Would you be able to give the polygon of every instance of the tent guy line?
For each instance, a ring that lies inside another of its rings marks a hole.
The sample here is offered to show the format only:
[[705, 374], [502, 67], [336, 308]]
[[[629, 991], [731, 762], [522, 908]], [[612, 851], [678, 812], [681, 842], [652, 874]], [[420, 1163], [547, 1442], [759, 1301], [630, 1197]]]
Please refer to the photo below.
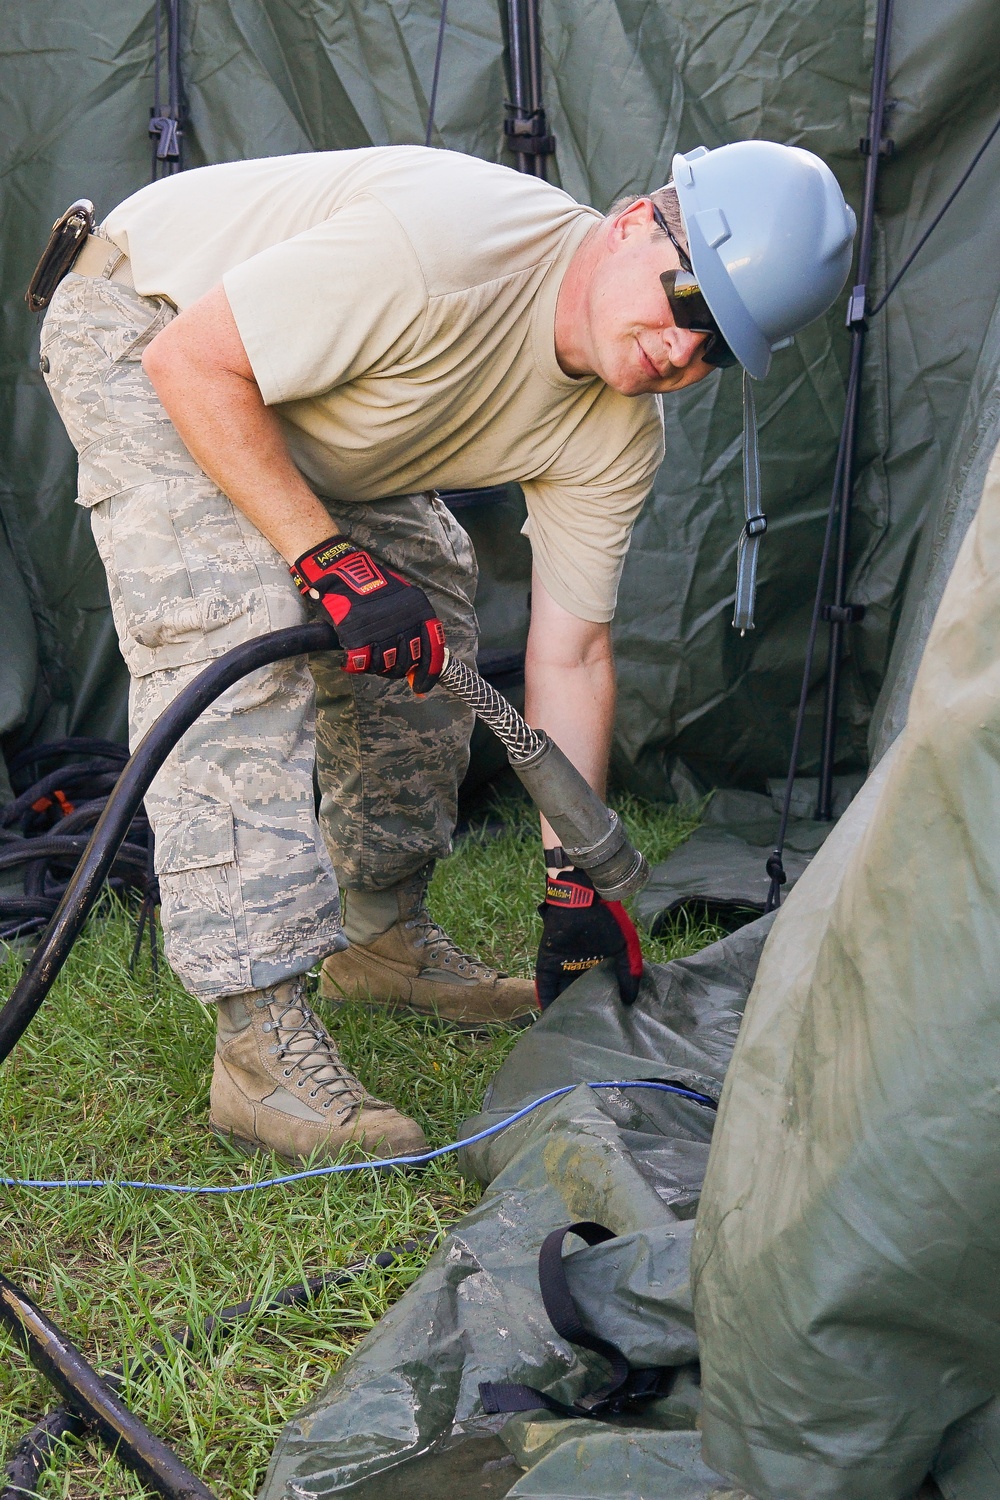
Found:
[[[163, 1183], [133, 1180], [99, 1179], [73, 1179], [53, 1180], [0, 1176], [0, 1186], [36, 1189], [67, 1189], [116, 1188], [174, 1193], [188, 1196], [227, 1195], [287, 1185], [298, 1181], [350, 1172], [423, 1165], [433, 1160], [488, 1139], [523, 1119], [543, 1105], [574, 1091], [580, 1083], [566, 1085], [542, 1095], [503, 1120], [471, 1136], [425, 1152], [370, 1161], [350, 1162], [306, 1170], [250, 1183], [221, 1185]], [[650, 1080], [617, 1080], [591, 1083], [587, 1086], [594, 1090], [629, 1089], [643, 1088], [672, 1093], [715, 1111], [719, 1105], [711, 1097], [677, 1084]]]

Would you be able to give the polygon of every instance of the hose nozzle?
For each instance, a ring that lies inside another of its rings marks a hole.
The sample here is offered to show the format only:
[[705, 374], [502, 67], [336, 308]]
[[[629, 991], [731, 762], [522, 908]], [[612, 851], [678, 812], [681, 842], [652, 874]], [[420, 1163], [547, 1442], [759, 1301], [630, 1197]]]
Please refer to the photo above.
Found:
[[607, 808], [590, 785], [546, 733], [532, 729], [514, 707], [476, 672], [446, 651], [446, 663], [438, 682], [472, 709], [506, 746], [510, 765], [553, 830], [575, 866], [588, 872], [599, 895], [608, 900], [620, 900], [642, 889], [649, 879], [649, 867], [643, 855], [634, 848], [617, 814]]

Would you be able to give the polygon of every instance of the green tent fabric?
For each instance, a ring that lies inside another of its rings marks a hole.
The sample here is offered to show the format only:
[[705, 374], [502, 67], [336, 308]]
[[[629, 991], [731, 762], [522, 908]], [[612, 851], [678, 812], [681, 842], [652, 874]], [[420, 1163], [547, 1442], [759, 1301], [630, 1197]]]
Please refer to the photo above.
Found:
[[[988, 506], [967, 539], [930, 646], [907, 729], [909, 692], [946, 579], [980, 500], [998, 425], [996, 287], [960, 277], [962, 310], [977, 309], [964, 337], [936, 328], [960, 368], [954, 381], [916, 373], [917, 346], [944, 308], [932, 300], [936, 257], [932, 256], [887, 321], [910, 354], [873, 342], [871, 359], [892, 377], [860, 490], [885, 523], [897, 478], [895, 532], [872, 544], [856, 578], [906, 536], [905, 473], [920, 480], [909, 494], [912, 564], [896, 573], [890, 608], [905, 621], [871, 735], [881, 764], [805, 872], [772, 930], [729, 1077], [696, 1226], [696, 1322], [704, 1376], [704, 1466], [668, 1489], [670, 1452], [694, 1451], [693, 1422], [558, 1433], [553, 1419], [510, 1418], [479, 1466], [498, 1494], [670, 1493], [908, 1500], [931, 1465], [946, 1500], [995, 1500], [1000, 1454], [996, 1402], [993, 1127], [994, 922], [995, 686], [990, 674], [997, 619], [990, 613], [1000, 536], [985, 547]], [[563, 1100], [477, 1151], [470, 1164], [489, 1186], [479, 1214], [515, 1239], [490, 1263], [489, 1331], [470, 1297], [461, 1318], [444, 1317], [450, 1386], [435, 1428], [413, 1423], [413, 1390], [443, 1368], [426, 1341], [416, 1362], [399, 1361], [401, 1329], [437, 1330], [422, 1299], [439, 1284], [437, 1262], [279, 1445], [262, 1500], [273, 1500], [333, 1442], [346, 1457], [355, 1403], [390, 1396], [370, 1375], [375, 1366], [408, 1371], [409, 1389], [391, 1391], [396, 1449], [378, 1439], [365, 1449], [370, 1495], [399, 1492], [421, 1462], [429, 1494], [459, 1446], [478, 1441], [476, 1403], [451, 1406], [459, 1364], [471, 1357], [476, 1378], [526, 1378], [556, 1390], [571, 1350], [550, 1365], [551, 1332], [509, 1342], [494, 1333], [496, 1307], [512, 1303], [525, 1329], [530, 1260], [560, 1205], [568, 1219], [604, 1208], [625, 1182], [630, 1236], [651, 1182], [687, 1232], [699, 1194], [695, 1141], [679, 1145], [667, 1119], [637, 1132], [598, 1095], [586, 1096], [587, 1113]], [[591, 993], [597, 977], [580, 982], [516, 1047], [471, 1130], [559, 1083], [670, 1066], [672, 1076], [708, 1078], [711, 1070], [680, 1041], [646, 1033], [648, 995], [630, 1018]], [[968, 102], [997, 96], [970, 41], [956, 64], [934, 15], [910, 11], [898, 23], [893, 134], [902, 141], [910, 107], [910, 192], [893, 201], [926, 205], [960, 134], [968, 156], [988, 123]], [[679, 993], [660, 971], [654, 985], [689, 1016], [718, 1003], [736, 1025], [770, 919], [762, 919], [701, 956]], [[988, 172], [939, 243], [940, 263], [954, 265], [990, 218]], [[621, 1274], [590, 1249], [569, 1258], [579, 1268], [595, 1257], [604, 1331], [627, 1345]], [[647, 1341], [676, 1329], [677, 1285], [659, 1275], [660, 1295], [646, 1303]], [[949, 651], [935, 662], [935, 639], [964, 634], [981, 659], [970, 667]], [[993, 13], [964, 6], [961, 20], [981, 37], [992, 37]], [[670, 739], [654, 749], [661, 782], [677, 771]], [[889, 263], [906, 248], [906, 213], [895, 225]], [[645, 1225], [645, 1270], [656, 1267], [653, 1225]], [[661, 712], [671, 699], [657, 685], [644, 708]], [[930, 395], [949, 409], [932, 423], [921, 399]], [[860, 650], [851, 667], [858, 705], [865, 657]], [[605, 1455], [619, 1454], [617, 1489], [609, 1486]], [[647, 641], [651, 683], [663, 641]], [[663, 596], [663, 551], [650, 562]], [[507, 1457], [523, 1470], [507, 1488]], [[963, 560], [986, 557], [975, 579]], [[914, 159], [929, 150], [922, 183]]]
[[[741, 510], [739, 380], [724, 375], [666, 402], [668, 458], [639, 524], [624, 577], [615, 639], [622, 679], [615, 764], [633, 788], [669, 799], [679, 785], [742, 785], [756, 790], [784, 771], [842, 401], [846, 338], [839, 306], [778, 357], [759, 394], [766, 503], [771, 523], [763, 554], [758, 631], [742, 640], [728, 626]], [[5, 357], [0, 385], [0, 515], [34, 624], [10, 624], [9, 643], [24, 682], [16, 711], [0, 724], [6, 749], [65, 731], [122, 734], [124, 688], [100, 570], [83, 516], [72, 508], [74, 463], [37, 373], [37, 328], [20, 297], [51, 220], [82, 191], [103, 211], [148, 180], [153, 8], [56, 0], [42, 11], [7, 6], [0, 19], [0, 144], [6, 189], [0, 208], [5, 254], [0, 271]], [[818, 150], [858, 204], [873, 29], [874, 0], [809, 0], [791, 9], [775, 0], [748, 8], [734, 0], [664, 0], [653, 9], [610, 0], [544, 0], [545, 96], [558, 145], [552, 171], [569, 191], [599, 207], [668, 177], [673, 150], [761, 135]], [[866, 374], [850, 597], [868, 610], [852, 633], [841, 711], [841, 769], [865, 766], [869, 724], [902, 614], [909, 622], [918, 604], [907, 586], [934, 508], [967, 388], [1000, 285], [1000, 267], [991, 252], [1000, 219], [1000, 153], [990, 154], [872, 328]], [[432, 0], [319, 0], [305, 10], [288, 0], [185, 7], [182, 62], [190, 115], [184, 144], [189, 165], [256, 155], [423, 139], [438, 15]], [[945, 10], [921, 0], [898, 10], [893, 33], [890, 125], [896, 153], [884, 163], [877, 229], [876, 294], [943, 199], [998, 109], [997, 14], [988, 0], [962, 0]], [[503, 26], [495, 0], [451, 0], [434, 139], [441, 145], [502, 160]], [[803, 769], [814, 769], [823, 669], [818, 662]], [[503, 543], [483, 537], [480, 560], [489, 574]], [[523, 625], [523, 589], [508, 601]]]
[[758, 1495], [859, 1500], [903, 1496], [921, 1480], [947, 1428], [995, 1396], [1000, 1366], [996, 1173], [996, 1060], [998, 947], [1000, 760], [998, 754], [1000, 587], [1000, 450], [991, 463], [976, 518], [963, 541], [916, 676], [906, 726], [794, 891], [765, 949], [728, 1080], [702, 1201], [693, 1265], [704, 1384], [703, 1425], [707, 1460]]
[[[655, 937], [681, 910], [697, 910], [731, 926], [765, 912], [771, 882], [765, 867], [778, 839], [786, 782], [768, 781], [769, 796], [738, 790], [720, 790], [711, 797], [699, 827], [664, 861], [654, 866], [648, 883], [635, 899], [635, 912], [642, 926]], [[784, 844], [783, 867], [787, 878], [782, 893], [787, 894], [831, 831], [833, 823], [814, 819], [819, 779], [804, 777], [795, 782]], [[838, 819], [858, 789], [862, 778], [834, 778], [833, 816]]]

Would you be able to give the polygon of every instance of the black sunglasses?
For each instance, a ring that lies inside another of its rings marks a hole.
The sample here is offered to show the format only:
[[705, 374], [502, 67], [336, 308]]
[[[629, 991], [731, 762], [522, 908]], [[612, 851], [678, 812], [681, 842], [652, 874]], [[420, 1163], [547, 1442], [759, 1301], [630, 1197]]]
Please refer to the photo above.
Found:
[[676, 326], [683, 329], [706, 334], [706, 340], [700, 351], [700, 357], [705, 363], [718, 368], [729, 368], [738, 364], [737, 358], [725, 340], [696, 280], [687, 251], [675, 235], [657, 205], [650, 200], [654, 221], [667, 235], [677, 252], [681, 265], [680, 270], [661, 273], [660, 277]]

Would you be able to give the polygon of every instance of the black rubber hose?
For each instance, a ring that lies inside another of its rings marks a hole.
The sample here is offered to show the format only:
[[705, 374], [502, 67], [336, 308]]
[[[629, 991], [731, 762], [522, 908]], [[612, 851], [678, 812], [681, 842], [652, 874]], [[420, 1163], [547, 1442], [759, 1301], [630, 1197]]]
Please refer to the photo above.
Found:
[[4, 1474], [4, 1487], [0, 1494], [0, 1500], [25, 1500], [36, 1495], [41, 1478], [64, 1439], [84, 1437], [89, 1430], [85, 1421], [61, 1406], [52, 1409], [20, 1439], [5, 1467]]
[[119, 775], [119, 766], [94, 762], [85, 762], [67, 766], [49, 773], [4, 807], [0, 816], [0, 822], [8, 828], [32, 811], [32, 804], [57, 790], [64, 791], [84, 781], [96, 783], [95, 790], [111, 791]]
[[[73, 812], [60, 818], [47, 832], [53, 835], [64, 836], [84, 830], [91, 833], [106, 805], [107, 796], [85, 800], [75, 804]], [[143, 812], [133, 820], [133, 834], [141, 830], [143, 837], [148, 831], [148, 823]]]
[[155, 775], [179, 739], [210, 704], [235, 683], [253, 671], [289, 657], [337, 648], [337, 638], [332, 626], [321, 622], [276, 631], [238, 646], [207, 667], [177, 697], [154, 723], [124, 768], [91, 839], [51, 921], [14, 990], [0, 1012], [0, 1062], [6, 1059], [41, 1005], [92, 908], [124, 838]]
[[121, 1401], [61, 1330], [22, 1292], [0, 1274], [0, 1321], [22, 1346], [33, 1364], [64, 1396], [124, 1464], [139, 1476], [144, 1483], [167, 1500], [217, 1500], [213, 1493]]
[[54, 915], [55, 905], [54, 898], [28, 898], [18, 895], [0, 897], [0, 918], [5, 921], [31, 921], [35, 919], [48, 919]]
[[[85, 834], [69, 835], [53, 834], [23, 840], [14, 845], [4, 844], [0, 849], [0, 871], [31, 864], [56, 862], [76, 864], [88, 847], [89, 837]], [[133, 868], [144, 876], [147, 855], [146, 850], [137, 844], [122, 841], [115, 853], [115, 860], [124, 868]]]
[[128, 747], [119, 742], [87, 737], [71, 737], [60, 741], [48, 742], [20, 751], [7, 762], [8, 773], [13, 779], [26, 765], [36, 765], [45, 760], [74, 755], [107, 759], [123, 764], [129, 759]]

